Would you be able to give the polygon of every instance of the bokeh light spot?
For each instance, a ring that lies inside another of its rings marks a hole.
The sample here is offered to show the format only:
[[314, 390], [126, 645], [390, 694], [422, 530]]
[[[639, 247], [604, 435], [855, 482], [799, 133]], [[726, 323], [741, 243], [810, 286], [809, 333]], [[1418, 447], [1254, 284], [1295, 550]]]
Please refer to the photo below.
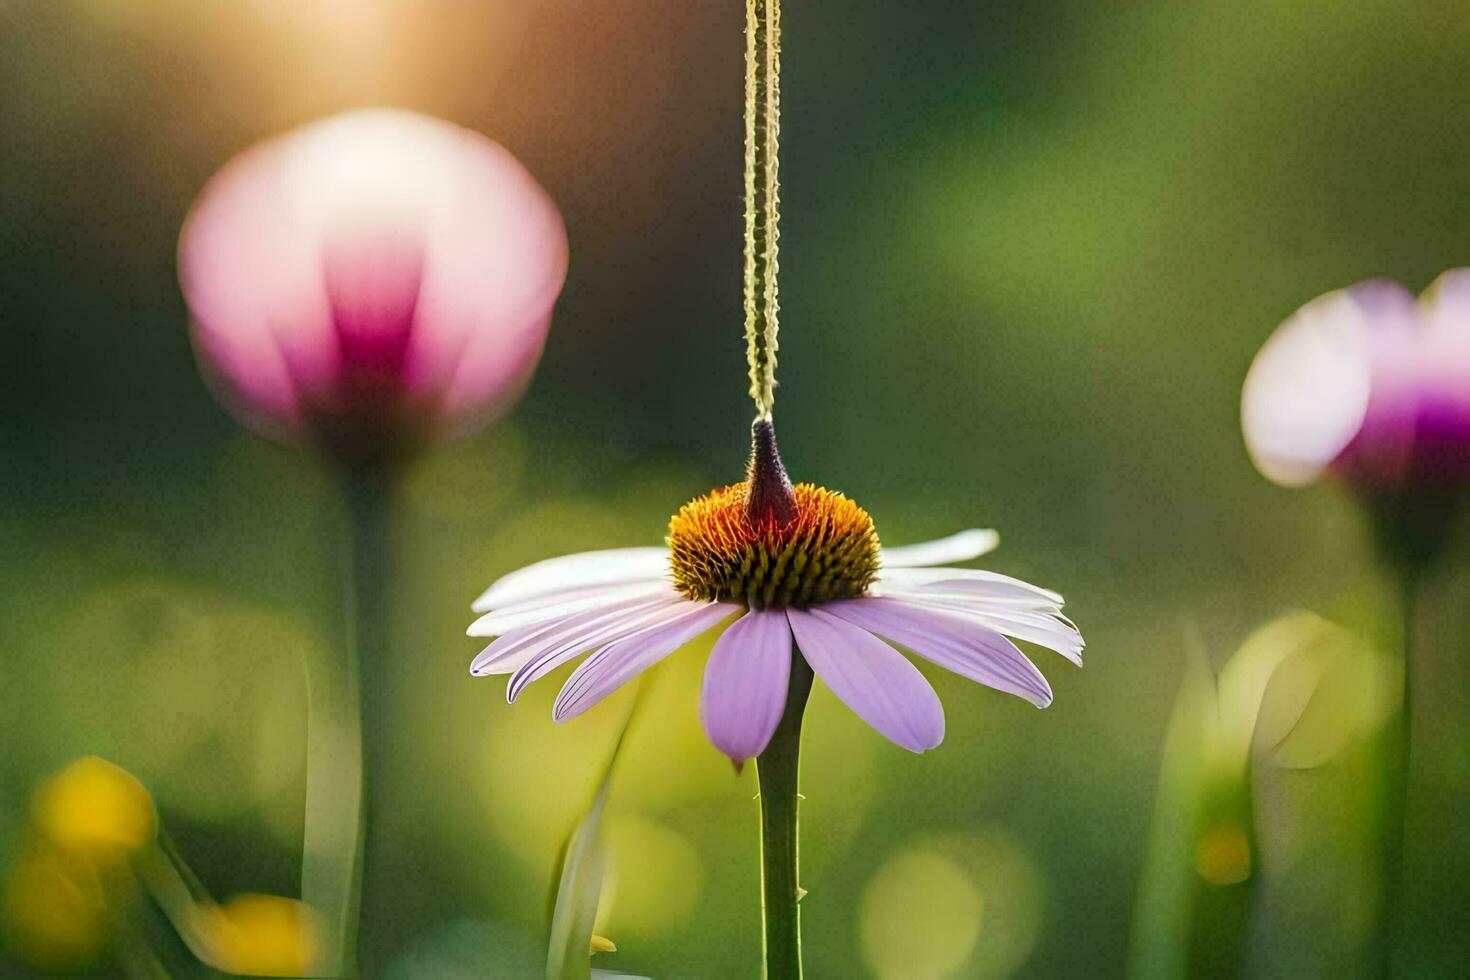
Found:
[[948, 857], [928, 849], [910, 849], [894, 855], [880, 867], [863, 891], [860, 916], [861, 949], [865, 960], [879, 977], [909, 980], [924, 980], [952, 976], [969, 958], [981, 933], [983, 902], [981, 894], [965, 870]]
[[615, 934], [621, 942], [647, 937], [677, 928], [691, 917], [703, 889], [703, 867], [698, 851], [684, 835], [662, 823], [642, 815], [627, 813], [611, 814], [605, 829], [609, 860], [596, 929], [599, 935]]
[[1241, 827], [1232, 823], [1214, 825], [1202, 834], [1196, 846], [1194, 858], [1195, 869], [1203, 879], [1213, 885], [1226, 886], [1240, 883], [1249, 878], [1252, 870], [1252, 855], [1249, 839]]

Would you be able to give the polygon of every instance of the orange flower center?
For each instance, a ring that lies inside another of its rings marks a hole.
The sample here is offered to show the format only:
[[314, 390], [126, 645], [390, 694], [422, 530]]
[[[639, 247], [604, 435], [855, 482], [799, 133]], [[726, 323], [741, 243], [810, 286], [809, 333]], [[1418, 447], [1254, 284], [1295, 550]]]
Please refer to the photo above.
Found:
[[773, 606], [799, 606], [865, 595], [879, 568], [879, 540], [868, 512], [840, 493], [805, 483], [794, 486], [795, 516], [789, 520], [751, 518], [746, 505], [750, 486], [745, 482], [720, 488], [689, 502], [670, 520], [668, 539], [675, 586], [682, 595], [701, 601], [738, 601], [757, 609]]

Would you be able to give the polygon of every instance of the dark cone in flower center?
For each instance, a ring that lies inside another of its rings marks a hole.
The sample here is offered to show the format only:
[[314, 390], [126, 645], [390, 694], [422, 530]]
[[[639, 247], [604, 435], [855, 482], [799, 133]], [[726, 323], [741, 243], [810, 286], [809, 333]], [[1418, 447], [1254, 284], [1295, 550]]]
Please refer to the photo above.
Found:
[[746, 514], [752, 524], [766, 524], [787, 525], [797, 517], [797, 503], [792, 483], [780, 458], [772, 418], [766, 417], [755, 420], [752, 427], [752, 451], [748, 467], [747, 479]]
[[804, 606], [865, 595], [879, 568], [879, 541], [870, 516], [852, 500], [839, 493], [807, 483], [793, 486], [780, 460], [770, 419], [765, 417], [753, 425], [753, 447], [746, 481], [713, 490], [687, 503], [670, 520], [668, 539], [672, 577], [676, 591], [693, 600], [741, 602], [756, 610], [776, 606]]

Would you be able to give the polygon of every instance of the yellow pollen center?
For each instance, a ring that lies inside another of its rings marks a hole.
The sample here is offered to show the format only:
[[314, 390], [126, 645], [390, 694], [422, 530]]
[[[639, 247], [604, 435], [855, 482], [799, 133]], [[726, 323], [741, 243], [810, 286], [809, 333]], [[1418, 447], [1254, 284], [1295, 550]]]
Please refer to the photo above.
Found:
[[738, 601], [758, 610], [770, 606], [797, 606], [863, 596], [873, 581], [879, 566], [879, 541], [869, 514], [843, 494], [805, 483], [794, 486], [796, 515], [791, 521], [751, 520], [746, 511], [748, 484], [741, 483], [714, 490], [687, 503], [670, 521], [668, 539], [675, 588], [688, 598], [705, 601]]

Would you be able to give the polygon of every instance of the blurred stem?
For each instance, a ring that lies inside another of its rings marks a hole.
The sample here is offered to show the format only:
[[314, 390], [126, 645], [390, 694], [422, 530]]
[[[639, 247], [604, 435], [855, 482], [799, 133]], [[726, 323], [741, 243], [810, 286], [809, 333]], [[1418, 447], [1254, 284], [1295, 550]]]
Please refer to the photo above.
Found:
[[1404, 931], [1404, 874], [1408, 803], [1412, 757], [1413, 665], [1416, 636], [1415, 617], [1422, 564], [1406, 561], [1396, 567], [1402, 628], [1402, 691], [1401, 702], [1385, 733], [1383, 760], [1383, 862], [1379, 911], [1379, 951], [1381, 976], [1392, 976], [1395, 955]]
[[798, 980], [802, 977], [798, 869], [798, 775], [802, 719], [813, 681], [813, 672], [798, 650], [793, 649], [790, 679], [784, 715], [768, 745], [757, 760], [761, 807], [762, 890], [764, 975], [768, 980]]
[[132, 926], [120, 930], [114, 941], [114, 947], [120, 972], [129, 980], [169, 980], [171, 975], [144, 937]]
[[184, 945], [201, 963], [214, 966], [215, 959], [208, 936], [200, 926], [216, 908], [213, 899], [184, 860], [183, 855], [167, 834], [160, 832], [156, 846], [144, 853], [138, 865], [141, 878], [149, 893]]
[[382, 829], [387, 797], [385, 777], [391, 704], [389, 663], [391, 586], [391, 545], [390, 512], [396, 474], [389, 463], [363, 467], [351, 474], [348, 485], [352, 554], [349, 633], [353, 636], [361, 699], [362, 790], [360, 891], [362, 927], [357, 936], [357, 968], [364, 976], [379, 972], [378, 956], [390, 950], [389, 924], [395, 919], [394, 907], [400, 896], [396, 871], [389, 859], [390, 849]]
[[383, 662], [386, 643], [389, 549], [389, 510], [393, 479], [388, 464], [344, 469], [340, 482], [348, 516], [349, 550], [344, 592], [345, 606], [344, 641], [316, 659], [310, 673], [310, 718], [307, 795], [302, 880], [303, 901], [318, 911], [325, 925], [323, 970], [329, 976], [354, 976], [367, 963], [358, 959], [359, 915], [366, 885], [368, 902], [380, 901], [377, 840], [373, 827], [376, 811], [374, 772], [379, 768], [384, 694]]

